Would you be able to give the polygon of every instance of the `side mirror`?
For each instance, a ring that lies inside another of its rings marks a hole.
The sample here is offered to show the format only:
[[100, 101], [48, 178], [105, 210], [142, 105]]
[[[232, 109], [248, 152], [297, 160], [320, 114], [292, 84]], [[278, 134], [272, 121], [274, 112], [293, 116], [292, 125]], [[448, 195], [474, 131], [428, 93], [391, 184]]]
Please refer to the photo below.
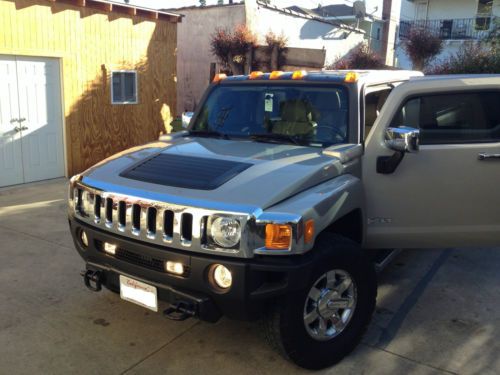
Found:
[[184, 112], [182, 115], [182, 126], [183, 128], [187, 128], [190, 124], [190, 122], [194, 114], [194, 112]]
[[414, 128], [410, 127], [403, 126], [395, 128], [391, 127], [386, 129], [385, 134], [385, 142], [387, 146], [391, 149], [395, 151], [402, 152], [417, 152], [419, 149], [419, 129]]

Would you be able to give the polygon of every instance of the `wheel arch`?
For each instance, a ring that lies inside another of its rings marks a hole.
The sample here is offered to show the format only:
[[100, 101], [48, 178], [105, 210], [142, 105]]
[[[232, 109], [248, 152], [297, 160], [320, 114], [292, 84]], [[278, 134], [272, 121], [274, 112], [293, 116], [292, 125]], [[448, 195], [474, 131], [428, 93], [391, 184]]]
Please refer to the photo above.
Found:
[[329, 233], [336, 234], [340, 235], [357, 243], [361, 245], [363, 242], [364, 237], [363, 218], [363, 213], [361, 208], [356, 208], [336, 219], [321, 232], [324, 233]]

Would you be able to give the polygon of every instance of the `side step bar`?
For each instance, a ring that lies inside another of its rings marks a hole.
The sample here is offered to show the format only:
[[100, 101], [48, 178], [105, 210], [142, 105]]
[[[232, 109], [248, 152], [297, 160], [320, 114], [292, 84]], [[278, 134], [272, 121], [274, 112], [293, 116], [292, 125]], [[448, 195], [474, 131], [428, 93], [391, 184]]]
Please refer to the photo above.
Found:
[[388, 265], [401, 251], [401, 249], [387, 249], [383, 250], [379, 250], [377, 254], [375, 255], [374, 260], [375, 268], [377, 273], [379, 273], [388, 266]]

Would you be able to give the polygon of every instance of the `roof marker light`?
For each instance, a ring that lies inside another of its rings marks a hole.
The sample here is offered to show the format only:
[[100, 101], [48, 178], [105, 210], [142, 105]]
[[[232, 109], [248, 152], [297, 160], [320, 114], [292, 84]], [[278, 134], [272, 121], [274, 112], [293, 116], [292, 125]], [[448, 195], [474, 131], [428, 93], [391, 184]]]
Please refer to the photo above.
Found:
[[269, 77], [270, 81], [271, 80], [279, 79], [283, 74], [283, 72], [281, 71], [272, 71]]
[[249, 78], [250, 79], [257, 79], [264, 75], [264, 73], [260, 71], [254, 71], [250, 73]]
[[215, 75], [212, 81], [214, 83], [218, 83], [223, 80], [227, 78], [227, 75], [223, 73], [220, 73]]
[[349, 83], [356, 83], [359, 78], [359, 74], [356, 72], [350, 71], [352, 72], [347, 72], [344, 79], [344, 82]]
[[292, 75], [292, 79], [295, 80], [303, 79], [306, 75], [307, 77], [307, 72], [304, 70], [300, 70], [298, 71], [294, 71]]

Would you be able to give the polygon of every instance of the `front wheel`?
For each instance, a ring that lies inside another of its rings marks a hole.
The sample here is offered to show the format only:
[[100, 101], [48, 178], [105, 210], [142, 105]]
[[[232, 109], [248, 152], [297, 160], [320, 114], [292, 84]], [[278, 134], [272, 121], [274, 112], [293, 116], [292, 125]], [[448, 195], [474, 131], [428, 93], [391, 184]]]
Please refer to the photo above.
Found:
[[320, 369], [334, 365], [353, 350], [361, 339], [370, 321], [375, 307], [377, 286], [376, 275], [373, 265], [362, 252], [357, 244], [340, 236], [329, 234], [323, 234], [318, 237], [313, 251], [319, 252], [313, 271], [302, 290], [289, 295], [275, 305], [264, 321], [266, 335], [271, 344], [285, 356], [300, 366], [309, 369]]

